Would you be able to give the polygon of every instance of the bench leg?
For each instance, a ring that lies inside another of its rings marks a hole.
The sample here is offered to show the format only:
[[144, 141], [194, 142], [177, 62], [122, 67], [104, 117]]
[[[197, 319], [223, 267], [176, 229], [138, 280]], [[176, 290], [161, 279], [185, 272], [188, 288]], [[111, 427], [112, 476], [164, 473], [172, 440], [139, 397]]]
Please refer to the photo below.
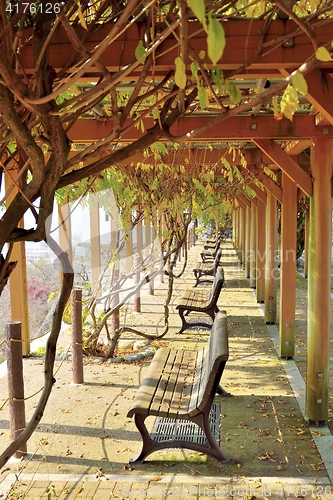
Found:
[[147, 456], [151, 454], [151, 453], [160, 449], [159, 443], [151, 439], [151, 438], [145, 424], [145, 419], [148, 417], [136, 413], [134, 416], [134, 420], [137, 427], [141, 435], [142, 439], [142, 449], [138, 456], [130, 460], [130, 463], [142, 463]]
[[188, 324], [185, 318], [186, 312], [189, 313], [189, 311], [181, 308], [178, 310], [179, 314], [179, 315], [182, 321], [182, 325], [180, 329], [176, 333], [176, 334], [180, 334], [185, 330], [187, 329], [189, 325]]
[[215, 439], [211, 431], [209, 420], [209, 413], [205, 412], [192, 419], [202, 430], [204, 432], [206, 439], [206, 443], [202, 444], [196, 444], [198, 451], [202, 452], [215, 459], [221, 463], [226, 463], [233, 464], [236, 462], [232, 459], [230, 459], [223, 453]]
[[194, 442], [172, 439], [159, 442], [152, 440], [144, 423], [146, 416], [139, 414], [135, 414], [135, 423], [142, 437], [142, 450], [136, 458], [130, 460], [130, 463], [142, 463], [147, 456], [156, 451], [173, 448], [188, 449], [203, 453], [217, 460], [218, 462], [223, 463], [233, 464], [236, 462], [228, 458], [222, 451], [213, 437], [210, 427], [208, 415], [204, 414], [199, 415], [195, 418], [189, 420], [197, 424], [202, 430], [206, 438], [206, 443], [202, 444]]

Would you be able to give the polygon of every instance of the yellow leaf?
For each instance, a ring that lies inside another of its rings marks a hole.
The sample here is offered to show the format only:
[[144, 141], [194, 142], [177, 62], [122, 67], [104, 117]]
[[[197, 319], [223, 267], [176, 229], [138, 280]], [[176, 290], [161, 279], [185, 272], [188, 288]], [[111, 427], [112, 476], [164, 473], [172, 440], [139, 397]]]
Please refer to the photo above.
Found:
[[316, 52], [316, 57], [318, 60], [326, 62], [329, 61], [333, 60], [328, 50], [324, 47], [319, 47]]
[[76, 5], [77, 3], [78, 9], [78, 14], [80, 21], [81, 24], [83, 28], [87, 30], [88, 29], [87, 26], [86, 21], [83, 14], [80, 3], [80, 0], [75, 0]]
[[177, 57], [175, 60], [176, 69], [175, 76], [175, 82], [177, 86], [181, 89], [185, 89], [187, 80], [186, 72], [186, 68], [185, 64], [181, 58]]
[[159, 477], [154, 477], [156, 478], [152, 478], [151, 481], [157, 482], [155, 481], [159, 481], [162, 479]]

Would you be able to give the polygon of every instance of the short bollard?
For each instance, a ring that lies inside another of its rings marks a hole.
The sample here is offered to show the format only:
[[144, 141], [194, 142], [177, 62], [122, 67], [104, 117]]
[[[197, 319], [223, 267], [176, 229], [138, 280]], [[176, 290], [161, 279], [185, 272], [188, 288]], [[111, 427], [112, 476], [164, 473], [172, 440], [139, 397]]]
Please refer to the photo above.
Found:
[[72, 292], [72, 360], [72, 384], [80, 384], [84, 382], [83, 367], [83, 352], [82, 345], [83, 341], [82, 336], [82, 290], [78, 289], [74, 289]]
[[[22, 355], [22, 347], [21, 322], [8, 322], [5, 327], [7, 344], [6, 353], [8, 377], [8, 394], [9, 402], [10, 424], [10, 431], [12, 441], [16, 439], [26, 427], [24, 393], [23, 368]], [[26, 455], [27, 451], [27, 444], [25, 443], [21, 445], [21, 449], [15, 452], [14, 457], [19, 459]]]

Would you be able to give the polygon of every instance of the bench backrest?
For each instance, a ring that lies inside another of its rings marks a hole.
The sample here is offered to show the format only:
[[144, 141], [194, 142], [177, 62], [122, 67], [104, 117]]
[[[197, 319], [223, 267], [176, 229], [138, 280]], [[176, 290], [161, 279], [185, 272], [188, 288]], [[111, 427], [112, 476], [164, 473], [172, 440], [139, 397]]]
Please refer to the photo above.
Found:
[[189, 409], [190, 416], [194, 416], [197, 413], [205, 410], [209, 411], [217, 390], [224, 368], [229, 356], [227, 318], [226, 311], [219, 311], [216, 315], [207, 344], [199, 353], [195, 379]]
[[213, 266], [214, 272], [214, 277], [216, 273], [219, 266], [219, 265], [221, 258], [222, 254], [222, 250], [220, 247], [215, 257], [214, 264], [214, 268]]
[[208, 303], [211, 304], [216, 304], [220, 293], [224, 283], [224, 273], [223, 268], [219, 268], [216, 272], [214, 279], [214, 281], [209, 294], [208, 299]]

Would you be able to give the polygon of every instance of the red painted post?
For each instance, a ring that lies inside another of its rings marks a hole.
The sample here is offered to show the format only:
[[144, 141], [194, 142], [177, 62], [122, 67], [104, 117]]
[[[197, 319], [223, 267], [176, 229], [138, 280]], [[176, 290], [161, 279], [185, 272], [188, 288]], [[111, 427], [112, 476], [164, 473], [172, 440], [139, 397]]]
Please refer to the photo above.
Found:
[[72, 382], [75, 384], [81, 384], [84, 380], [83, 369], [82, 328], [82, 290], [78, 289], [74, 289], [72, 292]]
[[[22, 351], [22, 345], [21, 322], [8, 322], [5, 327], [7, 344], [6, 353], [7, 360], [8, 382], [9, 414], [10, 412], [10, 430], [12, 441], [18, 437], [24, 429], [26, 425], [25, 413], [24, 390], [23, 372]], [[15, 458], [20, 458], [26, 455], [27, 451], [27, 446], [25, 442], [18, 451], [14, 455]]]

